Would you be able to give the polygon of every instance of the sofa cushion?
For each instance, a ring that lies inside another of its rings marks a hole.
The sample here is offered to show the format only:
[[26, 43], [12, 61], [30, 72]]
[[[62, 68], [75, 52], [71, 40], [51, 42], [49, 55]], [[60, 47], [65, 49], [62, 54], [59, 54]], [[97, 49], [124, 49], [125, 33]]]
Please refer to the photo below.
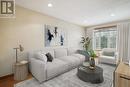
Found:
[[76, 67], [81, 64], [81, 63], [80, 59], [74, 56], [66, 56], [58, 58], [59, 59], [60, 59], [68, 63], [69, 65], [69, 69], [75, 68]]
[[67, 53], [69, 55], [75, 54], [77, 51], [77, 49], [75, 48], [68, 48]]
[[85, 60], [85, 56], [80, 54], [72, 54], [72, 56], [74, 56], [80, 59], [80, 61], [82, 64]]
[[37, 51], [34, 55], [36, 56], [34, 58], [38, 59], [42, 61], [47, 62], [47, 58], [45, 54], [41, 51]]
[[67, 49], [65, 48], [57, 48], [59, 49], [55, 49], [55, 57], [58, 58], [63, 56], [67, 56]]
[[111, 59], [115, 59], [115, 57], [107, 56], [100, 56], [100, 58]]
[[100, 62], [105, 63], [112, 64], [116, 64], [116, 60], [115, 57], [107, 56], [100, 56], [99, 60], [100, 58]]
[[47, 79], [49, 79], [63, 73], [63, 72], [67, 71], [69, 66], [68, 65], [67, 63], [61, 60], [55, 58], [52, 62], [47, 62]]

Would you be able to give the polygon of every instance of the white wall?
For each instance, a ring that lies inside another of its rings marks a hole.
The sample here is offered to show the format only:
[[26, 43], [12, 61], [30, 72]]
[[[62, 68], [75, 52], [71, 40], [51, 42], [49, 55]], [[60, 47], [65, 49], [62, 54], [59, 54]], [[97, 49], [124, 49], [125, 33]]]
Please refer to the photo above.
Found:
[[36, 12], [30, 10], [17, 6], [16, 9], [16, 18], [11, 19], [13, 18], [8, 19], [0, 18], [0, 77], [3, 76], [7, 75], [12, 73], [12, 67], [15, 61], [15, 51], [12, 49], [20, 44], [24, 47], [24, 52], [20, 53], [19, 58], [20, 60], [28, 58], [27, 57], [27, 52], [33, 50], [41, 49], [44, 48], [44, 34], [43, 30], [44, 28], [44, 24], [50, 24], [48, 25], [58, 26], [62, 28], [67, 30], [68, 40], [67, 46], [70, 47], [80, 47], [79, 43], [81, 39], [81, 37], [85, 35], [85, 31], [83, 27], [69, 23], [66, 22], [49, 16]]

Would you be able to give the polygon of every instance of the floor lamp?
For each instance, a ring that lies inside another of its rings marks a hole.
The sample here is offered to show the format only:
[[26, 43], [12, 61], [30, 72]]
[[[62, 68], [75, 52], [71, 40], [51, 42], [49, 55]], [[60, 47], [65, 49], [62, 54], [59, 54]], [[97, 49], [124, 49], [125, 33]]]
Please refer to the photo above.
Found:
[[16, 52], [16, 64], [18, 61], [18, 51], [19, 49], [21, 53], [24, 49], [20, 44], [19, 47], [14, 48], [14, 49]]

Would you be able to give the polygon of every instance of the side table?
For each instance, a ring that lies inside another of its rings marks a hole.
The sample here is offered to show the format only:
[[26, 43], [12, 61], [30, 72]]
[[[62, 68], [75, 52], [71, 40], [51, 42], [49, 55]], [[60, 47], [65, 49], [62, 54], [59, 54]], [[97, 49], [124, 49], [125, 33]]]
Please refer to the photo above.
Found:
[[14, 64], [14, 80], [19, 80], [17, 81], [21, 80], [25, 80], [27, 78], [28, 74], [28, 61], [21, 61]]

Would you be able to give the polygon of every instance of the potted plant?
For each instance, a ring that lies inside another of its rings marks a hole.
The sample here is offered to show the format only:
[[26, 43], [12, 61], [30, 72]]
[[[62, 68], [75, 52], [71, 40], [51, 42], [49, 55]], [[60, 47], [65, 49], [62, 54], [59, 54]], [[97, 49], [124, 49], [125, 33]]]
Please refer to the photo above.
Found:
[[88, 37], [82, 37], [81, 43], [82, 43], [84, 48], [85, 48], [86, 51], [88, 51], [90, 44], [91, 39]]
[[93, 51], [95, 50], [90, 49], [92, 50], [88, 51], [88, 53], [90, 57], [90, 61], [89, 62], [91, 70], [92, 69], [96, 68], [95, 67], [95, 59], [97, 56], [95, 52]]

